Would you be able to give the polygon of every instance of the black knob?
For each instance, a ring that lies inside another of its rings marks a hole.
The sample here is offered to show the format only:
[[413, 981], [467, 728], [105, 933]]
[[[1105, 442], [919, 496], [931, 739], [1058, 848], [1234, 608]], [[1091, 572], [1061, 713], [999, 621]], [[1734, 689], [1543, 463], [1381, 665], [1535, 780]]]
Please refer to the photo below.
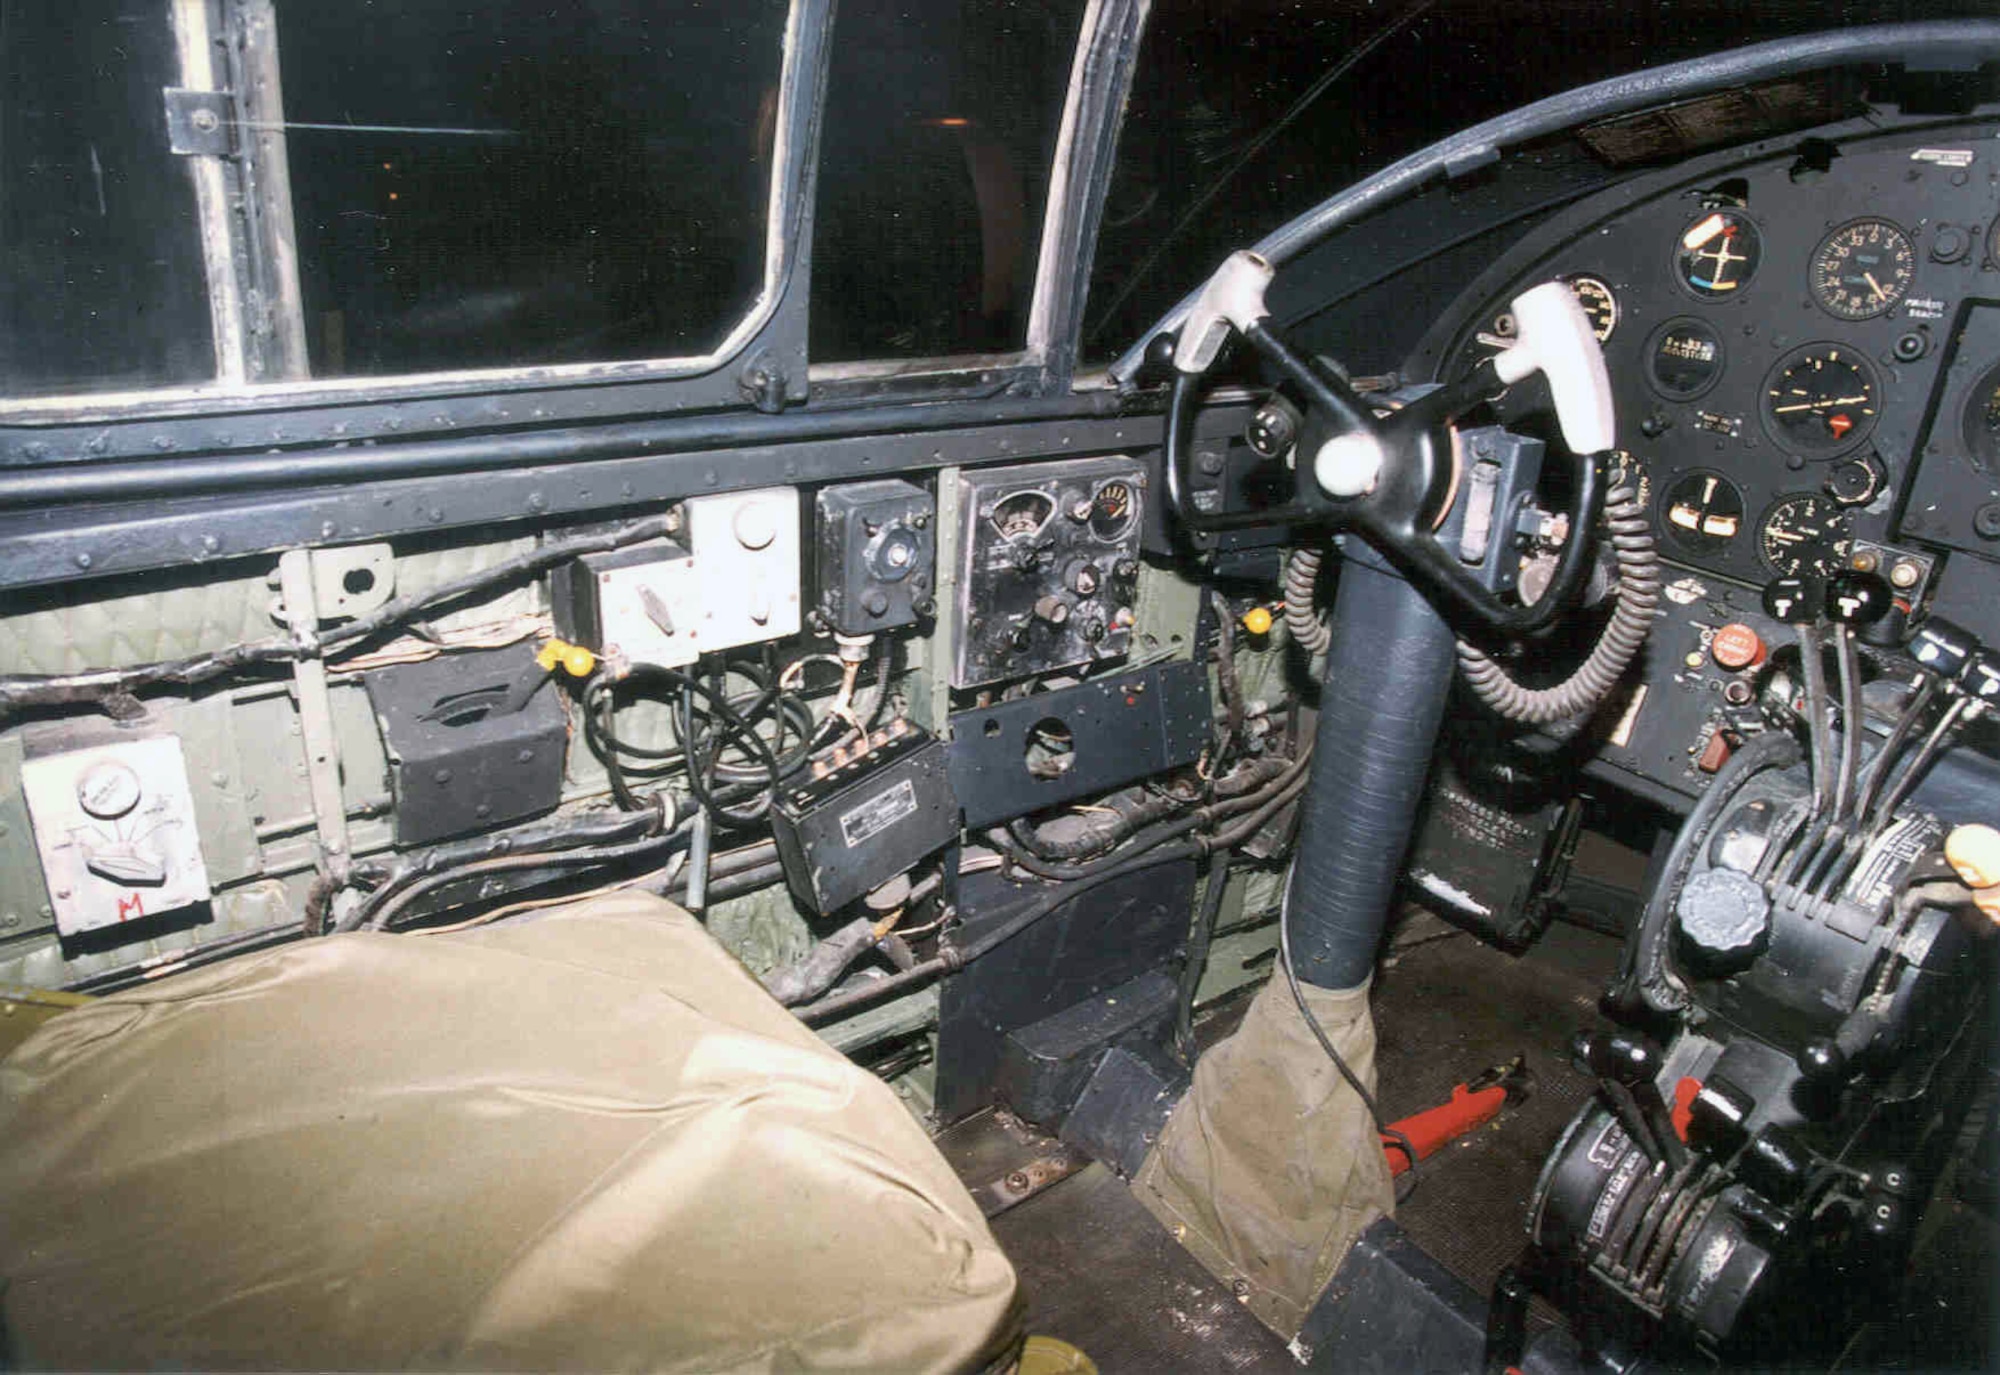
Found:
[[1825, 1085], [1836, 1084], [1844, 1081], [1847, 1075], [1847, 1057], [1831, 1038], [1821, 1037], [1808, 1042], [1797, 1055], [1795, 1063], [1803, 1076], [1813, 1083]]
[[1572, 1042], [1572, 1057], [1594, 1077], [1611, 1079], [1628, 1087], [1649, 1081], [1657, 1074], [1661, 1063], [1659, 1050], [1646, 1038], [1622, 1032], [1580, 1032]]
[[1977, 639], [1964, 629], [1945, 619], [1932, 616], [1910, 639], [1909, 652], [1919, 665], [1948, 681], [1955, 680], [1970, 667], [1980, 648]]
[[1835, 574], [1826, 583], [1826, 613], [1829, 619], [1837, 623], [1864, 627], [1878, 621], [1889, 612], [1893, 603], [1893, 592], [1886, 580], [1876, 574], [1848, 568]]
[[1779, 622], [1791, 625], [1809, 624], [1818, 618], [1824, 606], [1823, 587], [1818, 580], [1795, 577], [1780, 577], [1767, 583], [1762, 593], [1762, 605], [1766, 615]]
[[1771, 929], [1770, 904], [1761, 884], [1747, 875], [1734, 870], [1717, 868], [1704, 871], [1689, 878], [1677, 900], [1676, 913], [1679, 929], [1691, 959], [1707, 974], [1733, 973], [1747, 967], [1768, 945]]
[[2000, 701], [2000, 654], [1983, 649], [1974, 654], [1960, 678], [1960, 683], [1967, 695], [1984, 702]]

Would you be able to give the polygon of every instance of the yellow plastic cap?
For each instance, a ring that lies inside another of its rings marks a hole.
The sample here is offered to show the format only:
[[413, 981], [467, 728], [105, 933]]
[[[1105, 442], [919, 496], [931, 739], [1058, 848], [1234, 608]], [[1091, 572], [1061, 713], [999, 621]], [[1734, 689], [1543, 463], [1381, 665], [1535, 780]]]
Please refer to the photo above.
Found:
[[1241, 616], [1241, 624], [1250, 634], [1260, 636], [1268, 633], [1272, 627], [1274, 619], [1270, 609], [1259, 606], [1252, 608]]
[[581, 678], [588, 677], [596, 668], [597, 658], [594, 652], [583, 646], [552, 638], [537, 651], [536, 660], [545, 671], [554, 672], [559, 666], [572, 677]]

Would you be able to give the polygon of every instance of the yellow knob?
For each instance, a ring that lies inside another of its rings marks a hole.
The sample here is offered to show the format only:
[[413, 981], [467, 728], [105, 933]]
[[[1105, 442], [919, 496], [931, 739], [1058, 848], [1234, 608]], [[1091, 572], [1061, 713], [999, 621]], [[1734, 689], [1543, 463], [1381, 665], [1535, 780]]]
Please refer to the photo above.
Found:
[[1956, 827], [1946, 839], [1944, 850], [1947, 860], [1965, 883], [1975, 889], [1991, 887], [2000, 884], [2000, 830], [1981, 824], [1967, 824]]
[[1262, 605], [1252, 608], [1241, 616], [1241, 624], [1250, 634], [1260, 636], [1269, 632], [1272, 627], [1274, 619], [1270, 610]]
[[597, 658], [594, 652], [583, 646], [553, 638], [541, 645], [536, 656], [537, 663], [547, 672], [553, 672], [559, 667], [573, 677], [581, 678], [589, 676], [596, 668]]

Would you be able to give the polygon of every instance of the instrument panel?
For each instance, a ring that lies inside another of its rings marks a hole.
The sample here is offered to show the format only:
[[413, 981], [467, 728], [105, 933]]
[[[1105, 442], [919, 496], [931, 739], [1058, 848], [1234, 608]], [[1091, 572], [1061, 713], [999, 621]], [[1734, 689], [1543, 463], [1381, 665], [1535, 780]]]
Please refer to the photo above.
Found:
[[[1482, 280], [1441, 353], [1457, 371], [1512, 341], [1506, 302], [1526, 286], [1558, 276], [1575, 289], [1605, 349], [1626, 454], [1645, 475], [1662, 554], [1677, 565], [1756, 586], [1772, 577], [1831, 572], [1865, 548], [1905, 598], [1929, 597], [1940, 549], [1978, 555], [1950, 577], [1986, 581], [2000, 552], [2000, 149], [1993, 124], [1914, 123], [1898, 132], [1856, 127], [1856, 137], [1715, 157], [1657, 176], [1637, 197], [1629, 186], [1564, 213]], [[1546, 404], [1527, 384], [1499, 404], [1503, 422]]]

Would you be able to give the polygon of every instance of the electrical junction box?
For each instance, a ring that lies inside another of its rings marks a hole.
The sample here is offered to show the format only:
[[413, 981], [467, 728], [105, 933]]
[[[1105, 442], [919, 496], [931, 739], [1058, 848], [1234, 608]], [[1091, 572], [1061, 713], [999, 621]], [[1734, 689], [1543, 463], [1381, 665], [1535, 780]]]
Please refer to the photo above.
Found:
[[22, 765], [22, 785], [58, 930], [66, 936], [97, 930], [206, 902], [211, 895], [182, 748], [177, 737], [168, 735], [119, 741], [29, 758]]
[[684, 503], [686, 544], [661, 540], [580, 558], [551, 575], [551, 598], [558, 635], [609, 656], [670, 667], [689, 665], [703, 653], [794, 635], [801, 628], [799, 496], [789, 487], [693, 498]]
[[899, 718], [815, 765], [807, 779], [782, 793], [770, 811], [771, 828], [787, 880], [796, 897], [824, 915], [873, 890], [957, 838], [960, 813], [942, 745], [912, 723]]

